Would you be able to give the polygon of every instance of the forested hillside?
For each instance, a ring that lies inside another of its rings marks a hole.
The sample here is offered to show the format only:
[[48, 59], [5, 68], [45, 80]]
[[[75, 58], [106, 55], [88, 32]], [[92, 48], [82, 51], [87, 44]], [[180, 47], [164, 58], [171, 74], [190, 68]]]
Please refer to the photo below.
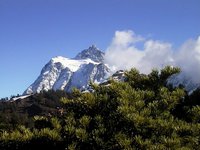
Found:
[[134, 69], [126, 72], [125, 82], [109, 81], [107, 85], [91, 85], [94, 92], [84, 92], [74, 89], [72, 93], [68, 94], [62, 91], [50, 91], [37, 94], [25, 99], [12, 102], [0, 102], [0, 149], [22, 149], [26, 150], [39, 148], [43, 146], [47, 149], [91, 150], [106, 149], [104, 150], [139, 149], [182, 149], [186, 150], [193, 149], [199, 149], [200, 139], [200, 90], [198, 89], [189, 96], [182, 86], [175, 88], [167, 84], [168, 77], [176, 73], [180, 72], [180, 68], [165, 67], [160, 71], [154, 70], [148, 75], [141, 74], [138, 70]]

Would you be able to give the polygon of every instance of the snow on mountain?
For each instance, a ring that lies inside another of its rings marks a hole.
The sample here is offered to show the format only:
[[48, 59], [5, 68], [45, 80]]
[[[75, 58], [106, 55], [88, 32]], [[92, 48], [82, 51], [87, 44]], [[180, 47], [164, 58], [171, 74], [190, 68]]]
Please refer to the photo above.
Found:
[[92, 82], [99, 83], [106, 79], [108, 76], [109, 69], [103, 64], [101, 63], [97, 65], [93, 64], [94, 63], [90, 63], [88, 64], [84, 64], [80, 69], [75, 72], [71, 78], [71, 79], [68, 85], [65, 89], [66, 91], [70, 91], [71, 89], [71, 88], [75, 87], [82, 90], [86, 89], [90, 86], [87, 84], [91, 81]]
[[[47, 91], [52, 89], [55, 90], [61, 90], [70, 91], [74, 87], [79, 89], [84, 90], [88, 89], [90, 81], [97, 83], [106, 83], [109, 76], [115, 80], [120, 81], [124, 81], [124, 73], [122, 69], [111, 76], [111, 70], [104, 62], [104, 53], [97, 48], [93, 45], [79, 53], [75, 58], [71, 59], [60, 56], [51, 59], [43, 68], [40, 75], [30, 87], [28, 87], [24, 94], [38, 93], [44, 90]], [[168, 79], [168, 83], [174, 85], [172, 86], [177, 87], [182, 84], [188, 92], [191, 93], [195, 90], [200, 87], [200, 83], [195, 83], [190, 77], [183, 73], [173, 75]]]
[[200, 88], [200, 83], [197, 83], [192, 80], [192, 78], [183, 72], [180, 72], [182, 73], [172, 75], [168, 80], [168, 84], [172, 84], [173, 87], [184, 86], [186, 91], [190, 94], [198, 88]]
[[21, 96], [15, 97], [10, 99], [9, 101], [12, 102], [22, 99], [24, 99], [30, 97], [32, 95], [23, 95]]
[[103, 62], [104, 53], [102, 52], [93, 45], [92, 46], [85, 50], [84, 50], [77, 55], [74, 59], [71, 59], [60, 56], [53, 58], [44, 66], [39, 76], [35, 81], [24, 93], [25, 94], [38, 93], [44, 90], [47, 91], [52, 89], [55, 90], [59, 90], [57, 89], [69, 91], [74, 87], [78, 88], [79, 89], [83, 89], [87, 88], [90, 81], [95, 82], [101, 82], [106, 79], [109, 75], [110, 74], [110, 70]]

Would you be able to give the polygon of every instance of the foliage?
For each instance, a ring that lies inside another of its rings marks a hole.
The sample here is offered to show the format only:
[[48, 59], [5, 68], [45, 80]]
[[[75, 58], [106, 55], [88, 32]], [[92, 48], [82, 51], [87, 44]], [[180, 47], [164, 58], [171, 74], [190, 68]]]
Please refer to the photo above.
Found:
[[[136, 149], [198, 149], [200, 142], [200, 108], [198, 99], [200, 96], [198, 91], [190, 95], [181, 88], [172, 88], [168, 86], [166, 81], [168, 77], [180, 71], [179, 68], [166, 67], [160, 71], [154, 70], [148, 75], [141, 74], [135, 68], [126, 73], [126, 78], [125, 82], [120, 82], [110, 81], [110, 86], [102, 85], [93, 85], [94, 92], [86, 92], [82, 93], [78, 90], [74, 89], [72, 93], [67, 96], [63, 96], [57, 105], [61, 108], [61, 113], [56, 113], [49, 115], [39, 114], [33, 118], [34, 123], [33, 127], [18, 126], [16, 129], [6, 130], [4, 129], [0, 131], [0, 149], [16, 148], [23, 149], [34, 149], [38, 146], [44, 145], [50, 149], [67, 149], [71, 150], [76, 149], [101, 149], [116, 150], [127, 149], [127, 150]], [[47, 98], [40, 97], [39, 99], [35, 98], [44, 107], [46, 102], [50, 99], [57, 97], [53, 94]]]

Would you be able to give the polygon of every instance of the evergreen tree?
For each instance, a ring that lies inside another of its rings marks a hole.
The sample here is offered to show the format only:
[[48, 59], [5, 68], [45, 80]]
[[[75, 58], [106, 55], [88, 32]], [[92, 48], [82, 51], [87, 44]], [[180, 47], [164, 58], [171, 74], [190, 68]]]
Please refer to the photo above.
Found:
[[[104, 85], [91, 85], [93, 88], [93, 92], [85, 92], [83, 93], [75, 88], [70, 95], [62, 97], [58, 106], [63, 108], [62, 114], [47, 116], [40, 115], [34, 117], [34, 128], [29, 128], [22, 126], [17, 126], [17, 128], [12, 130], [2, 130], [0, 133], [0, 149], [16, 148], [21, 149], [34, 149], [42, 145], [50, 149], [81, 149], [95, 150], [96, 149], [115, 150], [128, 149], [126, 150], [137, 149], [199, 149], [200, 140], [200, 108], [198, 100], [199, 98], [199, 90], [190, 95], [182, 88], [173, 88], [167, 84], [168, 77], [180, 71], [180, 68], [173, 68], [168, 66], [160, 71], [154, 70], [148, 75], [141, 74], [135, 68], [126, 73], [126, 78], [125, 82], [120, 82], [110, 81], [108, 86]], [[44, 92], [44, 97], [40, 95], [40, 99], [45, 98], [45, 102], [51, 99], [57, 99], [56, 92], [51, 91], [49, 94]], [[39, 101], [44, 106], [43, 102]]]

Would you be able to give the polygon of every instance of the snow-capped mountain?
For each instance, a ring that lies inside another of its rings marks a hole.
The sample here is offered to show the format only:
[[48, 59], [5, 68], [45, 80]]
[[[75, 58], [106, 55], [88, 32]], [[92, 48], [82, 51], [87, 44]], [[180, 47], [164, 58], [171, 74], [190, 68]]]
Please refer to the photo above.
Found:
[[58, 90], [58, 89], [62, 90], [69, 91], [74, 87], [75, 87], [82, 90], [87, 88], [89, 85], [90, 81], [94, 82], [99, 83], [105, 80], [110, 74], [110, 69], [103, 63], [104, 53], [97, 48], [95, 48], [97, 47], [93, 45], [86, 49], [81, 52], [73, 59], [71, 59], [60, 56], [53, 58], [44, 66], [39, 76], [35, 81], [24, 93], [25, 94], [38, 93], [44, 90], [47, 91], [52, 89], [54, 90]]
[[[30, 87], [28, 87], [24, 94], [38, 93], [44, 90], [47, 91], [52, 89], [55, 90], [61, 90], [70, 91], [74, 87], [79, 89], [84, 90], [88, 89], [90, 81], [97, 83], [107, 84], [109, 77], [117, 81], [124, 81], [125, 76], [123, 70], [121, 70], [112, 75], [112, 72], [106, 64], [104, 64], [104, 53], [93, 45], [86, 49], [81, 52], [78, 55], [72, 59], [67, 58], [60, 56], [51, 59], [43, 68], [40, 75]], [[188, 92], [191, 93], [198, 88], [200, 88], [200, 83], [193, 82], [191, 78], [182, 72], [183, 73], [173, 75], [168, 79], [168, 83], [174, 85], [172, 86], [176, 87], [180, 85], [183, 85]]]
[[181, 85], [184, 86], [186, 91], [190, 94], [198, 88], [200, 88], [200, 83], [196, 83], [195, 80], [194, 82], [190, 76], [183, 72], [180, 72], [182, 73], [171, 75], [173, 76], [169, 77], [168, 82], [168, 84], [172, 84], [173, 87], [177, 87]]

